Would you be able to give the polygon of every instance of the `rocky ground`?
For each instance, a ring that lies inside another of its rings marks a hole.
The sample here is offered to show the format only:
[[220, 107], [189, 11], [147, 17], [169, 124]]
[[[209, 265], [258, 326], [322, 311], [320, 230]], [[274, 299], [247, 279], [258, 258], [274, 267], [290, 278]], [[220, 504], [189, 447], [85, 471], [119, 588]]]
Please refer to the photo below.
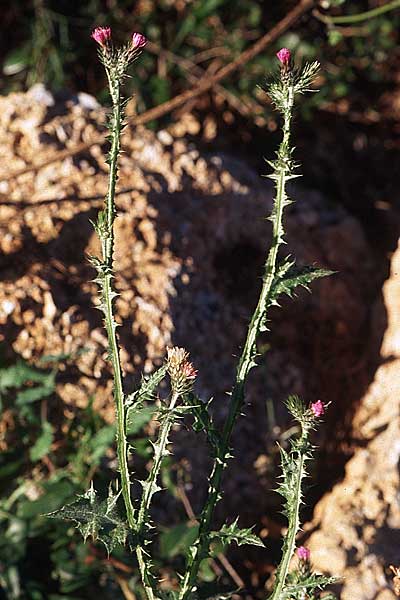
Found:
[[309, 544], [315, 565], [325, 572], [340, 574], [344, 579], [340, 597], [344, 600], [390, 600], [396, 598], [390, 581], [390, 564], [398, 566], [400, 562], [399, 534], [400, 528], [400, 482], [399, 471], [400, 449], [400, 421], [399, 408], [400, 386], [400, 245], [392, 259], [390, 276], [383, 288], [384, 306], [387, 316], [387, 326], [380, 351], [381, 360], [373, 380], [361, 401], [353, 420], [354, 434], [358, 438], [357, 449], [346, 465], [345, 476], [316, 506], [313, 521], [306, 528], [311, 534]]
[[[327, 203], [319, 193], [297, 187], [292, 192], [297, 201], [287, 214], [287, 250], [302, 264], [316, 263], [339, 273], [313, 285], [313, 294], [300, 293], [296, 302], [286, 300], [282, 310], [272, 315], [272, 334], [261, 341], [265, 352], [249, 383], [247, 415], [237, 426], [234, 437], [235, 459], [226, 478], [226, 500], [220, 507], [220, 517], [240, 513], [244, 524], [262, 523], [266, 540], [274, 529], [266, 515], [277, 500], [270, 490], [274, 465], [270, 450], [288, 425], [282, 401], [288, 393], [300, 393], [307, 401], [319, 398], [332, 403], [327, 425], [318, 438], [324, 450], [315, 481], [314, 499], [341, 477], [344, 460], [356, 452], [347, 465], [345, 478], [317, 506], [310, 541], [317, 566], [348, 574], [341, 597], [367, 600], [390, 593], [389, 563], [397, 561], [387, 530], [399, 528], [398, 504], [394, 503], [398, 454], [395, 389], [397, 373], [394, 322], [394, 275], [384, 289], [389, 326], [382, 345], [382, 364], [372, 381], [377, 356], [369, 341], [379, 346], [386, 327], [385, 309], [376, 319], [375, 301], [386, 273], [366, 241], [359, 223], [338, 206]], [[230, 387], [237, 353], [245, 332], [247, 320], [256, 301], [269, 232], [265, 217], [271, 209], [272, 187], [243, 163], [226, 154], [201, 155], [195, 146], [185, 140], [186, 133], [196, 134], [199, 124], [190, 116], [158, 134], [139, 128], [128, 127], [124, 136], [118, 196], [116, 263], [122, 361], [129, 385], [163, 359], [166, 346], [174, 344], [186, 346], [199, 373], [199, 392], [204, 398], [214, 396], [216, 417], [221, 420], [226, 412], [226, 392]], [[92, 270], [85, 256], [100, 251], [89, 220], [94, 219], [106, 190], [107, 170], [104, 164], [104, 112], [86, 94], [56, 100], [39, 86], [29, 92], [0, 99], [0, 337], [9, 358], [19, 355], [34, 363], [48, 354], [67, 355], [59, 374], [57, 388], [66, 419], [94, 395], [96, 408], [109, 420], [113, 419], [110, 370], [106, 360], [106, 343], [99, 312], [93, 309], [97, 296]], [[196, 510], [201, 503], [204, 478], [209, 463], [201, 441], [183, 431], [176, 434], [176, 454], [191, 474], [197, 492], [187, 489]], [[263, 576], [269, 569], [258, 556], [249, 555], [247, 566]], [[352, 581], [369, 591], [351, 595]]]

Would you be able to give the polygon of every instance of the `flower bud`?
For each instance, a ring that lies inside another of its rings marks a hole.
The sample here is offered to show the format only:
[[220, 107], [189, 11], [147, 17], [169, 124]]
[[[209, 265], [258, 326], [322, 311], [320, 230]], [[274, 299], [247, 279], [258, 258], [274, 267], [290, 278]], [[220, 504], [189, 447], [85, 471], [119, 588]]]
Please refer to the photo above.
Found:
[[282, 48], [279, 52], [276, 53], [276, 55], [281, 64], [286, 67], [289, 66], [291, 58], [291, 54], [290, 50], [286, 48]]
[[314, 416], [318, 418], [324, 415], [325, 413], [325, 407], [321, 400], [319, 400], [314, 403], [311, 404], [311, 411], [313, 412]]
[[311, 556], [311, 553], [309, 549], [303, 546], [300, 546], [297, 550], [296, 552], [298, 557], [301, 561], [309, 561]]
[[171, 384], [173, 391], [179, 394], [187, 393], [192, 389], [197, 373], [193, 366], [188, 359], [189, 355], [184, 348], [173, 347], [167, 349], [167, 367], [171, 380]]
[[147, 41], [146, 37], [142, 34], [137, 32], [132, 33], [131, 44], [131, 49], [132, 51], [141, 49], [142, 48], [146, 45]]
[[91, 36], [98, 44], [104, 48], [111, 40], [111, 28], [109, 27], [97, 27], [92, 31]]

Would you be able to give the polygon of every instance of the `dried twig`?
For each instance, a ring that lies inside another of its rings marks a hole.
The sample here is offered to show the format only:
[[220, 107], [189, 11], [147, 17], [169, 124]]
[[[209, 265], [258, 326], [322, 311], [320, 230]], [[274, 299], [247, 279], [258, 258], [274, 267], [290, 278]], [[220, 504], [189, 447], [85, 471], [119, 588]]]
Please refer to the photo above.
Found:
[[[143, 124], [163, 116], [214, 87], [221, 81], [236, 70], [242, 67], [278, 38], [302, 16], [315, 5], [315, 0], [301, 0], [298, 4], [276, 25], [253, 45], [241, 54], [233, 61], [222, 68], [210, 78], [203, 77], [195, 87], [156, 107], [147, 111], [133, 120], [133, 124]], [[6, 176], [1, 177], [0, 181], [9, 181], [29, 172], [36, 171], [52, 163], [88, 150], [94, 145], [104, 143], [106, 134], [100, 134], [96, 139], [88, 143], [81, 143], [71, 149], [67, 149], [56, 153], [52, 157], [41, 163], [20, 169]]]
[[157, 119], [185, 103], [193, 98], [197, 97], [207, 91], [236, 70], [242, 67], [278, 38], [304, 14], [315, 5], [315, 0], [300, 0], [300, 2], [274, 27], [252, 46], [242, 53], [233, 61], [222, 68], [212, 77], [202, 79], [196, 87], [186, 91], [172, 99], [156, 107], [145, 112], [134, 120], [134, 124], [143, 124], [155, 119]]
[[121, 591], [123, 594], [126, 600], [137, 600], [137, 599], [136, 595], [132, 592], [127, 581], [122, 577], [117, 574], [114, 574], [115, 579], [120, 587]]
[[349, 15], [332, 16], [324, 14], [316, 10], [312, 14], [321, 21], [329, 25], [334, 24], [351, 24], [361, 22], [375, 18], [387, 12], [400, 8], [400, 0], [393, 0], [383, 5], [370, 10], [355, 14]]
[[[189, 82], [196, 83], [204, 77], [209, 72], [200, 67], [192, 60], [176, 55], [169, 50], [161, 49], [158, 45], [149, 42], [147, 48], [151, 52], [155, 54], [163, 53], [166, 58], [179, 65], [185, 71], [185, 75]], [[247, 99], [245, 103], [243, 99], [238, 97], [223, 86], [217, 83], [214, 87], [215, 92], [220, 96], [237, 112], [243, 116], [247, 117], [251, 116], [254, 112], [259, 112], [260, 106], [255, 100]], [[185, 104], [181, 110], [186, 112]]]

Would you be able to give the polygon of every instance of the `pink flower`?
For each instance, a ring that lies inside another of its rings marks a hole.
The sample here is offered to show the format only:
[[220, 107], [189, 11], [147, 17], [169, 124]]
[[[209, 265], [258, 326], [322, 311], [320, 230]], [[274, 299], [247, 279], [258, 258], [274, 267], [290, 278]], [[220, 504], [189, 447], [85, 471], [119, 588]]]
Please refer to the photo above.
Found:
[[190, 362], [186, 361], [182, 364], [182, 368], [181, 366], [183, 376], [187, 379], [195, 379], [197, 375], [198, 372], [193, 366]]
[[311, 409], [315, 417], [321, 417], [325, 412], [325, 407], [321, 400], [319, 400], [316, 402], [311, 404]]
[[97, 27], [92, 31], [91, 36], [100, 46], [105, 47], [107, 43], [111, 40], [111, 28], [109, 27]]
[[303, 546], [300, 546], [297, 550], [297, 555], [300, 560], [305, 561], [309, 561], [311, 556], [311, 553], [309, 549]]
[[146, 37], [142, 34], [137, 32], [132, 33], [131, 44], [131, 48], [132, 50], [136, 50], [142, 48], [146, 45], [147, 41]]
[[282, 48], [279, 52], [275, 53], [278, 59], [281, 63], [282, 65], [287, 66], [289, 65], [291, 58], [291, 54], [290, 50], [286, 48]]

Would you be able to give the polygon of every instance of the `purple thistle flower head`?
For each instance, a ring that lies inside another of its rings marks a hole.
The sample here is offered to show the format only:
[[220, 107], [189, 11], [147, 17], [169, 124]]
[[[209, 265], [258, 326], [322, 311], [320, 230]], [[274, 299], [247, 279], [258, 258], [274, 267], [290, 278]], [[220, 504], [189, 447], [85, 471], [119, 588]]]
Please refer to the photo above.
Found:
[[100, 46], [105, 47], [107, 44], [111, 39], [111, 28], [109, 27], [97, 27], [92, 31], [91, 36]]
[[324, 415], [325, 411], [325, 407], [321, 400], [319, 400], [314, 403], [311, 404], [311, 409], [315, 417], [319, 418], [320, 417]]
[[302, 561], [309, 561], [311, 556], [311, 553], [309, 549], [303, 546], [301, 546], [297, 549], [297, 553], [296, 551], [298, 558]]
[[142, 48], [146, 45], [147, 41], [146, 37], [142, 34], [137, 32], [132, 33], [131, 44], [131, 49], [133, 50], [137, 50]]
[[283, 66], [288, 66], [290, 62], [291, 58], [291, 53], [289, 49], [287, 48], [282, 48], [279, 52], [275, 53], [278, 59]]

